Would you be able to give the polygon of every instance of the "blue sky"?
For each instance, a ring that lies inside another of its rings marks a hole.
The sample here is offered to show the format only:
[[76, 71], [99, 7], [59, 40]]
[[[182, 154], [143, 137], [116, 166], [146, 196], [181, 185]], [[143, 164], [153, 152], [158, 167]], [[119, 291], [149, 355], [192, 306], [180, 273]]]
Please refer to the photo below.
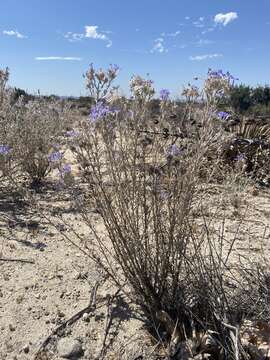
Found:
[[270, 0], [169, 0], [165, 1], [153, 0], [18, 0], [1, 1], [0, 24], [0, 67], [9, 67], [11, 72], [11, 85], [26, 89], [31, 92], [53, 93], [63, 95], [75, 95], [86, 94], [83, 75], [92, 61], [97, 67], [105, 67], [111, 63], [117, 63], [121, 69], [118, 82], [123, 90], [127, 91], [129, 78], [134, 74], [145, 76], [149, 72], [149, 77], [154, 80], [157, 90], [163, 87], [169, 88], [175, 94], [179, 93], [183, 85], [196, 76], [203, 77], [206, 73], [208, 68], [228, 70], [243, 82], [252, 85], [270, 83]]

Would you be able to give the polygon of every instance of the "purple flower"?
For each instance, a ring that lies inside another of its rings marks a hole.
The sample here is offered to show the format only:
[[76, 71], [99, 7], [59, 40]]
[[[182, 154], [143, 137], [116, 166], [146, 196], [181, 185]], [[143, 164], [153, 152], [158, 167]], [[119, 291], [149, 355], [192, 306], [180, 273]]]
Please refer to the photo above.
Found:
[[230, 116], [230, 114], [226, 112], [222, 111], [221, 111], [217, 113], [217, 116], [222, 120], [227, 120]]
[[53, 149], [57, 151], [60, 149], [61, 145], [56, 143], [55, 143], [53, 144], [52, 145]]
[[63, 156], [64, 155], [60, 152], [59, 151], [51, 153], [48, 157], [49, 162], [56, 162], [61, 160]]
[[169, 198], [169, 194], [168, 191], [162, 189], [161, 191], [160, 189], [160, 198], [163, 200], [167, 200]]
[[244, 161], [245, 160], [245, 156], [242, 154], [240, 154], [236, 156], [235, 160], [238, 161]]
[[119, 66], [116, 64], [110, 64], [110, 69], [108, 69], [114, 72], [117, 72], [119, 70]]
[[11, 149], [8, 145], [5, 145], [1, 144], [0, 147], [0, 154], [3, 155], [8, 155], [10, 153]]
[[173, 157], [179, 156], [181, 152], [180, 148], [175, 144], [172, 144], [167, 150], [167, 155]]
[[235, 81], [240, 79], [235, 77], [228, 72], [225, 73], [221, 70], [214, 71], [210, 69], [208, 71], [208, 76], [209, 78], [218, 79], [222, 79], [226, 80], [233, 86]]
[[132, 110], [128, 110], [128, 114], [127, 112], [129, 118], [131, 118], [131, 120], [134, 116], [134, 112]]
[[115, 114], [116, 114], [120, 113], [120, 109], [118, 107], [114, 106], [110, 108], [110, 113]]
[[161, 89], [160, 92], [160, 99], [163, 101], [167, 101], [169, 99], [170, 91], [167, 89]]
[[109, 107], [103, 103], [101, 102], [99, 102], [91, 108], [90, 115], [90, 120], [95, 123], [96, 122], [102, 118], [103, 118], [107, 115], [114, 112], [109, 108]]
[[66, 164], [61, 168], [59, 169], [59, 173], [60, 177], [64, 177], [66, 175], [64, 174], [68, 174], [71, 173], [72, 169], [72, 168], [70, 164]]
[[67, 131], [66, 134], [67, 137], [75, 137], [79, 136], [79, 132], [74, 130], [69, 130], [71, 131]]
[[214, 70], [209, 69], [208, 72], [208, 77], [213, 78], [215, 78], [220, 79], [224, 77], [225, 75], [222, 70], [212, 71]]

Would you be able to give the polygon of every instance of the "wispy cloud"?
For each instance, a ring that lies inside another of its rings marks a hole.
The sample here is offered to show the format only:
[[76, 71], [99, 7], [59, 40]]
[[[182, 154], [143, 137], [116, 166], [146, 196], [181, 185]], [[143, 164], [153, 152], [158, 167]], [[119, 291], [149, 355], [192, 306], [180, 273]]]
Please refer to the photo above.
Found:
[[16, 30], [5, 30], [4, 29], [3, 34], [9, 36], [13, 36], [20, 39], [26, 38], [28, 37], [22, 34]]
[[220, 13], [216, 15], [215, 14], [214, 21], [216, 24], [220, 24], [224, 26], [228, 25], [231, 22], [237, 19], [238, 18], [238, 14], [235, 12], [228, 12], [230, 13], [222, 14], [224, 13]]
[[172, 33], [162, 33], [161, 36], [176, 37], [180, 35], [182, 33], [180, 32], [182, 31], [178, 30]]
[[204, 35], [207, 33], [214, 31], [214, 28], [211, 27], [205, 30], [203, 30], [201, 34]]
[[218, 58], [224, 56], [221, 54], [206, 54], [204, 55], [190, 56], [190, 60], [193, 61], [202, 61], [208, 59]]
[[64, 36], [67, 40], [68, 38], [68, 41], [73, 42], [79, 41], [83, 39], [85, 36], [85, 34], [77, 33], [75, 33], [69, 32], [64, 35]]
[[203, 28], [205, 26], [202, 22], [198, 21], [194, 21], [193, 24], [195, 27], [199, 28]]
[[164, 43], [164, 39], [162, 38], [156, 38], [158, 39], [154, 40], [154, 44], [153, 47], [150, 52], [153, 53], [157, 53], [155, 52], [162, 53], [167, 53], [168, 51], [168, 49], [166, 49]]
[[58, 60], [63, 61], [80, 61], [83, 59], [79, 57], [70, 57], [54, 56], [49, 56], [47, 57], [35, 57], [35, 60], [42, 61], [60, 61]]
[[214, 41], [206, 39], [201, 39], [195, 43], [195, 45], [201, 47], [213, 44], [214, 42]]
[[203, 17], [199, 17], [198, 20], [192, 22], [194, 23], [192, 23], [195, 27], [200, 28], [202, 28], [206, 25], [203, 23], [205, 18]]
[[65, 38], [72, 42], [80, 41], [84, 39], [90, 39], [101, 40], [107, 42], [106, 47], [108, 47], [108, 48], [112, 46], [112, 42], [108, 36], [109, 35], [106, 35], [111, 33], [111, 31], [100, 31], [98, 30], [98, 26], [94, 25], [86, 25], [85, 28], [85, 32], [83, 33], [75, 33], [69, 32], [64, 35]]

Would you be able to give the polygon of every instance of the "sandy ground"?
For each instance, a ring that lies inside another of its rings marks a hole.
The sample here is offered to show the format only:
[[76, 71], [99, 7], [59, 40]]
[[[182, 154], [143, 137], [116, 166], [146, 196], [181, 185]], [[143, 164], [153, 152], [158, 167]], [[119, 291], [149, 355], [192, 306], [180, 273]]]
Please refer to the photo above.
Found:
[[[0, 201], [0, 249], [1, 257], [8, 259], [25, 259], [32, 262], [26, 263], [15, 261], [0, 261], [0, 360], [22, 360], [33, 359], [42, 342], [52, 333], [55, 328], [89, 305], [91, 292], [97, 280], [101, 279], [101, 275], [89, 258], [73, 245], [65, 240], [64, 235], [75, 236], [63, 225], [56, 229], [46, 220], [53, 214], [63, 211], [66, 220], [76, 228], [81, 235], [90, 236], [86, 227], [72, 208], [68, 190], [60, 193], [48, 189], [40, 195], [40, 201], [47, 210], [42, 214], [23, 203], [15, 201], [12, 195], [2, 193]], [[97, 290], [96, 304], [97, 309], [88, 315], [83, 316], [72, 325], [68, 325], [50, 345], [47, 359], [60, 359], [57, 349], [58, 338], [66, 337], [71, 340], [77, 339], [81, 342], [84, 353], [80, 359], [97, 359], [102, 357], [100, 353], [105, 336], [106, 323], [110, 320], [109, 332], [105, 342], [109, 349], [104, 354], [105, 359], [124, 359], [125, 351], [127, 360], [144, 359], [140, 355], [149, 340], [139, 313], [122, 294], [115, 294], [116, 290], [107, 279]], [[248, 256], [252, 253], [255, 257], [263, 249], [265, 255], [270, 254], [270, 192], [265, 190], [255, 191], [249, 190], [240, 195], [241, 203], [230, 197], [231, 204], [225, 204], [227, 215], [226, 234], [234, 234], [240, 217], [244, 218], [237, 242], [237, 249]], [[218, 196], [218, 192], [213, 194], [213, 203]], [[124, 350], [121, 356], [121, 346]]]

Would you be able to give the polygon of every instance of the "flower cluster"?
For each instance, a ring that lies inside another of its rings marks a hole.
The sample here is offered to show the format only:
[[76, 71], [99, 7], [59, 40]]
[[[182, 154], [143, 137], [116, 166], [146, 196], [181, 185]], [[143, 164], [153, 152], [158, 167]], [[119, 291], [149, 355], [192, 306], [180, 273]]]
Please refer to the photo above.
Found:
[[224, 120], [228, 120], [230, 116], [230, 114], [224, 111], [221, 111], [217, 113], [217, 116], [220, 118], [218, 119]]
[[96, 105], [92, 106], [90, 113], [90, 118], [91, 122], [95, 123], [99, 120], [103, 118], [109, 114], [114, 114], [115, 112], [115, 110], [114, 109], [110, 109], [109, 106], [108, 106], [102, 102], [98, 102]]
[[170, 95], [170, 91], [167, 89], [161, 89], [160, 92], [160, 100], [164, 101], [168, 101]]
[[66, 174], [70, 174], [72, 170], [72, 168], [70, 164], [65, 164], [64, 166], [59, 169], [59, 174], [62, 179]]
[[51, 153], [48, 157], [49, 162], [53, 162], [51, 163], [59, 161], [63, 158], [63, 153], [59, 152], [61, 151], [58, 151]]
[[149, 99], [154, 95], [155, 91], [153, 87], [153, 81], [148, 79], [144, 79], [141, 77], [137, 75], [138, 76], [133, 76], [130, 82], [130, 88], [131, 92], [135, 97], [136, 98], [145, 99]]
[[86, 81], [87, 81], [86, 86], [90, 93], [93, 98], [97, 101], [106, 97], [113, 81], [114, 81], [118, 74], [119, 70], [119, 66], [115, 64], [111, 64], [109, 68], [106, 70], [101, 69], [97, 70], [94, 69], [93, 64], [91, 64], [89, 69], [86, 73], [85, 75]]
[[233, 76], [228, 72], [225, 73], [221, 70], [214, 71], [214, 70], [209, 69], [207, 78], [205, 81], [204, 87], [206, 95], [209, 101], [215, 102], [222, 97], [226, 96], [228, 95], [230, 91], [232, 86], [234, 86], [234, 81], [238, 79]]
[[176, 144], [171, 144], [173, 145], [170, 145], [166, 152], [167, 154], [167, 156], [172, 157], [176, 157], [180, 155], [181, 154], [181, 150], [180, 149]]
[[11, 148], [7, 145], [2, 145], [4, 144], [0, 145], [0, 155], [4, 155], [4, 156], [9, 154], [11, 150]]
[[184, 88], [182, 92], [182, 96], [185, 96], [188, 101], [193, 101], [199, 98], [200, 94], [199, 88], [196, 86], [189, 84], [188, 85], [188, 86]]
[[240, 154], [236, 156], [235, 159], [235, 160], [241, 162], [239, 161], [244, 161], [245, 160], [245, 156], [242, 154]]
[[235, 81], [239, 80], [239, 79], [235, 77], [228, 72], [225, 73], [221, 70], [214, 71], [210, 69], [208, 71], [208, 78], [217, 79], [222, 79], [227, 81], [233, 86]]
[[76, 137], [78, 137], [80, 133], [78, 131], [72, 130], [70, 130], [66, 132], [66, 136], [71, 138]]

